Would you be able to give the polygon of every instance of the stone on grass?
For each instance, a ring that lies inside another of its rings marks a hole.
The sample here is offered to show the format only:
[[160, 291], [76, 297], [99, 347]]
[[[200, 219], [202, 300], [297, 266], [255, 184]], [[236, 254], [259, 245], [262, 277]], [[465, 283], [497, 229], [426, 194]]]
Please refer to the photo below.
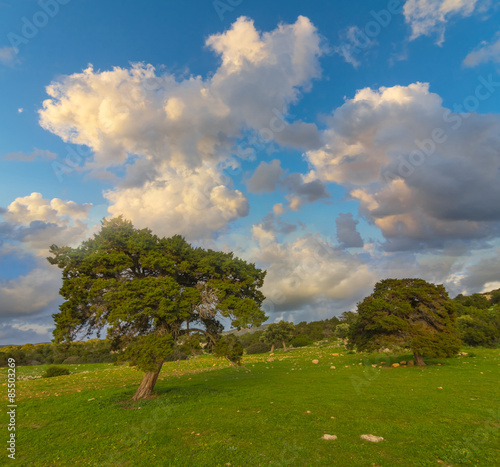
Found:
[[369, 434], [363, 434], [365, 435], [361, 435], [360, 438], [371, 442], [375, 442], [377, 443], [384, 440], [384, 439], [385, 438], [376, 436]]
[[327, 440], [336, 440], [337, 438], [337, 436], [336, 435], [324, 434], [322, 437], [322, 439]]
[[395, 368], [400, 366], [400, 364], [398, 363], [393, 363], [392, 366], [393, 367]]
[[408, 363], [406, 361], [402, 361], [401, 360], [400, 365], [405, 365]]
[[315, 359], [313, 360], [312, 361], [313, 364], [318, 364], [319, 362], [319, 360]]

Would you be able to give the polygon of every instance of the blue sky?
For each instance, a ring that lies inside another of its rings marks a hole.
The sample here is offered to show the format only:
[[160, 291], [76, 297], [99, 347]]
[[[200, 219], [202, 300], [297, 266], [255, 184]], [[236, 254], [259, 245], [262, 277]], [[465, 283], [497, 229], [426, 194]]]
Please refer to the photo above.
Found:
[[149, 227], [162, 237], [180, 233], [196, 245], [232, 251], [268, 270], [264, 291], [270, 320], [285, 319], [297, 322], [328, 318], [354, 308], [378, 280], [389, 277], [418, 277], [445, 284], [451, 295], [500, 288], [499, 194], [500, 156], [500, 10], [489, 0], [407, 0], [314, 2], [242, 0], [167, 2], [161, 1], [21, 0], [0, 2], [0, 344], [49, 341], [59, 303], [60, 272], [45, 260], [50, 244], [75, 246], [98, 230], [102, 218], [122, 214], [138, 227]]

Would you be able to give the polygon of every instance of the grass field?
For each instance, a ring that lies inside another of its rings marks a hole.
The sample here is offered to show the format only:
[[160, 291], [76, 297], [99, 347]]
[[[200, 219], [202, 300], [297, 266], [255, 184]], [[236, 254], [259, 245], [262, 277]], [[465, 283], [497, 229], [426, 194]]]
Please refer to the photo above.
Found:
[[[392, 368], [391, 363], [411, 359], [410, 355], [388, 356], [384, 354], [347, 354], [345, 350], [326, 346], [252, 356], [244, 357], [245, 368], [236, 369], [210, 356], [201, 356], [184, 362], [166, 364], [155, 387], [157, 397], [136, 403], [130, 400], [143, 375], [133, 368], [103, 364], [67, 366], [74, 374], [68, 376], [17, 381], [16, 461], [9, 459], [4, 448], [0, 465], [47, 466], [263, 466], [271, 465], [308, 466], [379, 466], [500, 465], [500, 350], [468, 349], [473, 356], [431, 360], [426, 368], [406, 367]], [[17, 368], [17, 378], [40, 375], [47, 368], [43, 366]], [[363, 433], [381, 436], [385, 440], [376, 444], [359, 438]], [[7, 410], [7, 385], [3, 383], [2, 412]], [[1, 428], [7, 441], [7, 415], [3, 412]], [[324, 434], [337, 435], [337, 440], [322, 440]], [[2, 380], [6, 381], [7, 370], [2, 368]]]

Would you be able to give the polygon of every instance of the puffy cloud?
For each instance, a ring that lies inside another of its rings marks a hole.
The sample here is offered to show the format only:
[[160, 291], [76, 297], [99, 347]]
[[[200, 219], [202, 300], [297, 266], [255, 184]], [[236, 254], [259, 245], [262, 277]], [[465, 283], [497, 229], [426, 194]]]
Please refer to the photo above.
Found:
[[249, 211], [248, 199], [238, 190], [228, 188], [229, 182], [216, 170], [207, 165], [198, 170], [194, 169], [166, 169], [162, 175], [140, 187], [118, 188], [107, 192], [105, 196], [112, 204], [108, 211], [114, 216], [121, 215], [132, 220], [137, 227], [149, 227], [157, 234], [168, 236], [180, 233], [190, 240], [205, 238], [222, 229], [230, 222], [247, 215]]
[[426, 246], [441, 247], [449, 239], [477, 239], [490, 237], [498, 232], [500, 187], [497, 182], [500, 165], [498, 150], [500, 146], [500, 118], [495, 115], [484, 115], [473, 113], [455, 113], [443, 107], [441, 97], [429, 91], [428, 84], [416, 83], [406, 87], [398, 86], [373, 90], [368, 88], [358, 91], [355, 96], [334, 112], [329, 128], [324, 133], [324, 148], [305, 153], [317, 176], [323, 180], [336, 182], [349, 188], [351, 197], [360, 201], [360, 211], [371, 222], [378, 226], [388, 241], [388, 249], [408, 249]]
[[61, 275], [59, 269], [55, 267], [51, 267], [45, 259], [40, 259], [38, 266], [25, 275], [7, 281], [3, 280], [0, 281], [0, 317], [15, 317], [31, 315], [39, 313], [58, 300], [58, 291], [61, 285]]
[[250, 179], [246, 183], [248, 190], [253, 193], [266, 192], [274, 192], [279, 184], [282, 176], [284, 172], [280, 165], [281, 163], [279, 159], [274, 159], [271, 163], [261, 162]]
[[498, 284], [500, 280], [500, 249], [487, 257], [483, 258], [474, 264], [467, 267], [464, 273], [464, 277], [461, 279], [460, 283], [467, 293], [474, 293], [493, 290], [500, 287]]
[[[311, 203], [320, 199], [329, 198], [330, 196], [323, 181], [316, 178], [312, 172], [306, 175], [295, 173], [282, 177], [286, 173], [281, 167], [281, 162], [275, 158], [271, 163], [261, 162], [250, 179], [247, 182], [247, 187], [249, 191], [254, 193], [275, 191], [278, 187], [283, 188], [290, 193], [287, 197], [288, 205], [292, 210], [297, 210], [306, 203]], [[275, 209], [283, 211], [283, 204]]]
[[58, 198], [50, 200], [44, 199], [40, 193], [35, 192], [28, 196], [16, 198], [1, 215], [6, 221], [0, 225], [0, 230], [4, 233], [4, 238], [13, 241], [23, 242], [40, 255], [45, 255], [50, 245], [55, 243], [61, 245], [73, 245], [83, 240], [90, 231], [87, 224], [89, 211], [93, 204], [81, 204], [71, 201], [64, 201]]
[[477, 0], [407, 0], [403, 8], [403, 12], [405, 17], [406, 22], [410, 24], [412, 31], [410, 39], [412, 40], [422, 35], [429, 36], [433, 34], [438, 34], [438, 38], [437, 42], [440, 46], [444, 41], [444, 35], [446, 24], [451, 16], [470, 16], [481, 2]]
[[316, 236], [308, 235], [298, 238], [294, 242], [282, 243], [276, 242], [268, 232], [258, 226], [253, 229], [254, 236], [259, 242], [260, 248], [252, 253], [252, 258], [260, 267], [264, 267], [267, 271], [266, 279], [264, 283], [263, 292], [272, 304], [273, 311], [296, 311], [308, 306], [312, 306], [330, 301], [342, 303], [342, 307], [354, 304], [366, 295], [376, 281], [376, 277], [367, 264], [364, 264], [361, 258], [332, 247], [329, 243]]
[[[288, 107], [297, 101], [301, 91], [309, 89], [312, 80], [320, 76], [319, 57], [322, 53], [319, 36], [315, 28], [307, 18], [300, 16], [294, 24], [281, 24], [272, 32], [260, 33], [249, 18], [241, 17], [225, 33], [209, 36], [206, 46], [220, 56], [221, 64], [212, 76], [205, 78], [198, 76], [180, 80], [171, 75], [157, 75], [152, 65], [136, 64], [129, 69], [116, 67], [109, 71], [95, 71], [91, 66], [82, 72], [63, 77], [46, 88], [50, 99], [44, 101], [40, 114], [40, 126], [59, 136], [65, 141], [90, 147], [96, 153], [86, 166], [95, 172], [114, 166], [126, 166], [125, 179], [119, 187], [105, 195], [113, 204], [108, 208], [111, 214], [123, 213], [139, 225], [148, 222], [160, 232], [176, 231], [192, 238], [197, 235], [208, 235], [248, 212], [247, 200], [240, 192], [224, 184], [229, 181], [219, 173], [223, 165], [240, 163], [234, 157], [247, 158], [247, 152], [236, 146], [244, 132], [258, 132], [265, 141], [272, 138], [282, 144], [315, 147], [319, 144], [318, 132], [315, 125], [299, 122], [287, 123], [285, 117]], [[201, 190], [205, 204], [203, 209], [197, 208], [196, 193]]]
[[342, 246], [346, 248], [355, 247], [363, 247], [364, 243], [359, 232], [355, 229], [359, 221], [355, 220], [352, 213], [340, 213], [336, 219], [337, 237]]
[[152, 65], [136, 64], [130, 69], [115, 67], [112, 71], [96, 72], [90, 67], [80, 73], [63, 77], [46, 88], [50, 98], [44, 101], [40, 116], [40, 124], [66, 141], [91, 147], [95, 152], [95, 163], [101, 167], [125, 163], [129, 154], [137, 154], [148, 158], [196, 167], [209, 160], [227, 159], [229, 149], [228, 143], [238, 136], [243, 126], [259, 130], [268, 125], [275, 109], [282, 109], [297, 99], [300, 88], [308, 88], [312, 79], [320, 75], [318, 58], [321, 54], [318, 35], [315, 28], [307, 18], [300, 16], [293, 25], [281, 25], [272, 32], [261, 34], [250, 19], [241, 16], [226, 33], [210, 36], [206, 45], [221, 56], [222, 64], [211, 78], [192, 77], [178, 82], [173, 75], [157, 76]]
[[8, 66], [13, 66], [16, 61], [19, 50], [15, 47], [14, 47], [5, 46], [0, 48], [0, 64], [2, 64]]
[[56, 158], [57, 154], [47, 150], [41, 150], [35, 147], [31, 154], [26, 154], [22, 152], [12, 153], [7, 154], [5, 157], [6, 160], [32, 161], [36, 159], [40, 159], [51, 160]]
[[494, 63], [500, 63], [500, 35], [497, 34], [496, 41], [490, 43], [484, 42], [475, 50], [469, 53], [465, 58], [462, 64], [467, 67], [474, 67], [479, 65], [490, 61]]

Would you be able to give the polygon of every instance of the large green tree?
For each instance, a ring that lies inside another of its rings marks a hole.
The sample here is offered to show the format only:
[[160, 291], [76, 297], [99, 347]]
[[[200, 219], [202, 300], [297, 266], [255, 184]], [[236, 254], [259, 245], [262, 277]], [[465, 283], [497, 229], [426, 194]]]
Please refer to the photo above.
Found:
[[446, 357], [453, 356], [459, 350], [460, 342], [453, 325], [454, 320], [455, 304], [449, 297], [444, 286], [431, 284], [421, 279], [386, 279], [377, 283], [373, 293], [358, 304], [358, 317], [351, 326], [349, 338], [350, 345], [354, 345], [360, 350], [374, 350], [386, 347], [408, 347], [413, 351], [416, 365], [425, 365], [423, 357]]
[[268, 325], [260, 339], [261, 341], [272, 345], [271, 352], [273, 352], [276, 344], [282, 344], [284, 351], [286, 351], [286, 343], [292, 339], [294, 335], [294, 324], [290, 322], [284, 321], [283, 320], [276, 323], [272, 323]]
[[261, 293], [265, 272], [229, 253], [194, 248], [178, 235], [168, 238], [159, 238], [148, 229], [135, 229], [130, 221], [119, 218], [103, 221], [100, 232], [76, 248], [52, 246], [48, 261], [62, 269], [63, 283], [59, 293], [65, 298], [59, 313], [53, 315], [56, 325], [54, 332], [54, 342], [66, 342], [106, 330], [114, 348], [125, 349], [125, 356], [146, 373], [134, 396], [135, 400], [148, 397], [153, 389], [165, 358], [169, 356], [177, 343], [193, 332], [202, 333], [214, 345], [223, 329], [221, 319], [230, 320], [233, 327], [239, 328], [259, 325], [268, 318], [260, 307], [265, 297]]

